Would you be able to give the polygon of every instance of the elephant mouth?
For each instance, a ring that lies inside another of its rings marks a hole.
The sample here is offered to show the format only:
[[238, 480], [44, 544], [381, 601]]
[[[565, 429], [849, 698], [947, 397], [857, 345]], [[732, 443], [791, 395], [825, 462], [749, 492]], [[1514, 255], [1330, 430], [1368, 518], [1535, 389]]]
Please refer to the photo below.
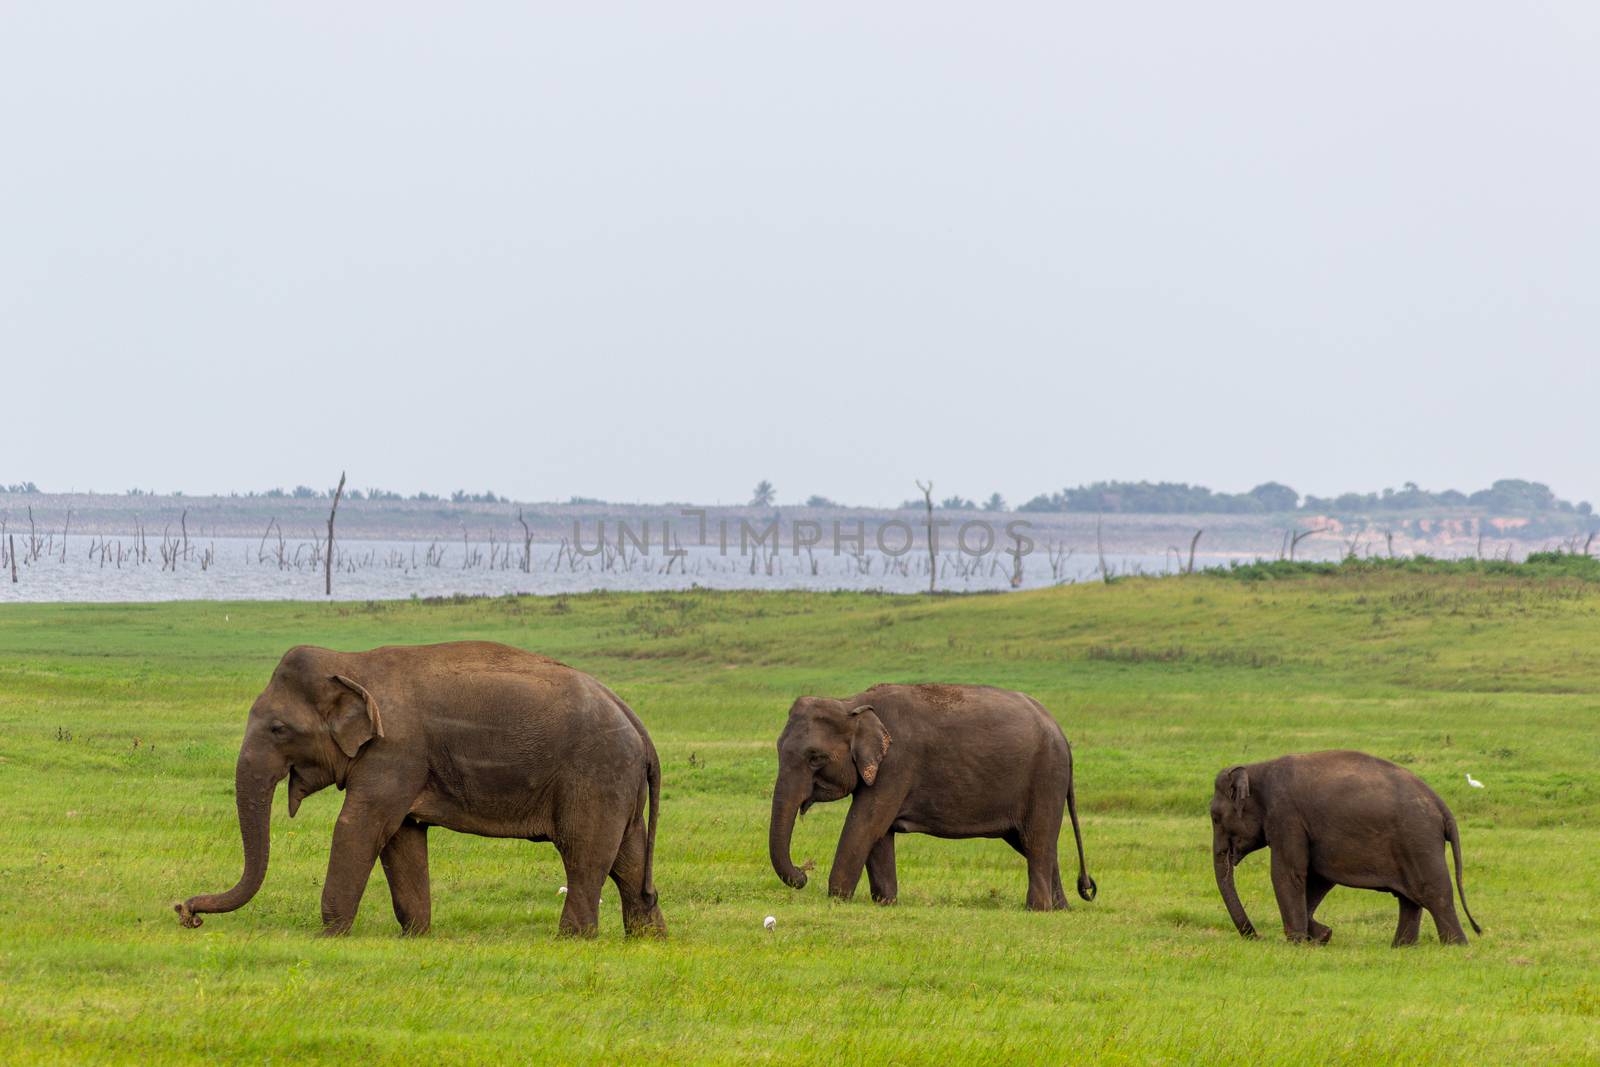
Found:
[[816, 802], [814, 797], [805, 799], [799, 806], [799, 815], [805, 815], [814, 804]]

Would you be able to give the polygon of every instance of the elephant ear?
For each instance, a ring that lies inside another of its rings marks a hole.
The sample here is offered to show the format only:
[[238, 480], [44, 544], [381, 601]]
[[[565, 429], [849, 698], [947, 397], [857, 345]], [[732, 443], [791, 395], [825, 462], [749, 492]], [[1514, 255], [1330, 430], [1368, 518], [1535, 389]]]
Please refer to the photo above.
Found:
[[1244, 800], [1250, 796], [1249, 777], [1245, 767], [1241, 765], [1232, 768], [1226, 773], [1229, 783], [1230, 797], [1236, 809], [1242, 806]]
[[354, 760], [363, 745], [374, 737], [383, 737], [382, 722], [378, 703], [364, 687], [348, 677], [336, 674], [332, 680], [348, 691], [340, 693], [330, 723], [331, 732], [340, 749], [348, 757]]
[[862, 781], [868, 786], [872, 786], [876, 780], [880, 764], [889, 749], [891, 739], [890, 735], [870, 705], [863, 705], [853, 709], [849, 713], [854, 729], [851, 745], [852, 757]]

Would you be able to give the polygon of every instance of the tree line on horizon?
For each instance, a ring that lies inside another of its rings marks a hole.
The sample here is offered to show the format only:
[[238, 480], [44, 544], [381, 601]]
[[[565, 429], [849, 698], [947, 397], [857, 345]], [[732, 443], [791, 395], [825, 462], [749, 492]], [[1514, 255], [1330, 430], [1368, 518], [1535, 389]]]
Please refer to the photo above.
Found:
[[1557, 512], [1588, 516], [1594, 510], [1588, 501], [1574, 503], [1558, 498], [1546, 484], [1520, 479], [1499, 479], [1489, 487], [1468, 494], [1452, 489], [1433, 492], [1407, 481], [1401, 488], [1364, 493], [1349, 492], [1334, 496], [1301, 495], [1291, 487], [1278, 482], [1266, 482], [1244, 493], [1223, 493], [1185, 483], [1102, 481], [1037, 496], [1018, 507], [1023, 512], [1149, 513], [1191, 513], [1253, 514], [1299, 512], [1324, 513], [1354, 513], [1474, 508], [1499, 513], [1521, 514]]
[[[1468, 494], [1456, 490], [1428, 491], [1411, 482], [1377, 492], [1350, 492], [1328, 497], [1301, 494], [1286, 484], [1270, 480], [1242, 493], [1227, 493], [1181, 482], [1099, 481], [1035, 496], [1015, 509], [1025, 513], [1251, 514], [1310, 513], [1350, 514], [1472, 508], [1500, 514], [1569, 514], [1586, 517], [1594, 513], [1589, 501], [1572, 502], [1559, 498], [1546, 484], [1522, 479], [1499, 479], [1486, 488]], [[494, 504], [514, 502], [512, 498], [487, 490], [480, 492], [458, 489], [445, 496], [422, 491], [408, 496], [396, 491], [346, 489], [344, 499], [356, 501]], [[934, 503], [938, 509], [998, 512], [1010, 510], [1003, 496], [997, 491], [981, 502], [958, 495], [947, 496]], [[234, 497], [274, 499], [319, 499], [332, 497], [334, 489], [322, 491], [303, 484], [290, 489], [276, 488], [228, 494]], [[749, 507], [778, 507], [777, 492], [771, 481], [762, 479], [752, 492]], [[0, 485], [0, 492], [18, 495], [44, 494], [33, 481]], [[812, 494], [801, 505], [813, 509], [848, 507], [826, 496]], [[567, 505], [603, 505], [611, 503], [595, 497], [571, 496]], [[906, 499], [898, 507], [922, 509], [924, 501]], [[128, 496], [155, 496], [154, 490], [128, 489]]]

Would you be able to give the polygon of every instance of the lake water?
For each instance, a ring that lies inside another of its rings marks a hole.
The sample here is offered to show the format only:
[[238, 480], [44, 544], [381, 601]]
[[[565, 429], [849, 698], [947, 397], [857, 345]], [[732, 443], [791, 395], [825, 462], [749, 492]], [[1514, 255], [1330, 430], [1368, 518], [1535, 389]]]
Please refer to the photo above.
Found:
[[[877, 590], [912, 594], [928, 589], [928, 559], [921, 547], [894, 558], [881, 552], [794, 554], [788, 546], [774, 553], [722, 554], [716, 545], [684, 547], [684, 556], [669, 558], [657, 551], [576, 555], [564, 546], [535, 543], [525, 571], [521, 543], [340, 540], [331, 596], [341, 601], [458, 595], [551, 594], [598, 590], [737, 589]], [[70, 535], [64, 549], [57, 533], [35, 551], [19, 539], [17, 581], [12, 583], [9, 560], [0, 573], [0, 601], [68, 602], [322, 599], [325, 578], [315, 542], [281, 543], [230, 537], [190, 540], [186, 555], [178, 544], [149, 542], [141, 559], [128, 539]], [[938, 589], [956, 592], [1011, 589], [1012, 557], [993, 553], [980, 557], [950, 551], [940, 555]], [[1099, 579], [1093, 547], [1053, 559], [1043, 546], [1023, 558], [1021, 589]], [[1113, 574], [1167, 574], [1181, 569], [1174, 555], [1108, 555], [1106, 564]], [[1197, 567], [1226, 565], [1235, 555], [1196, 555]]]

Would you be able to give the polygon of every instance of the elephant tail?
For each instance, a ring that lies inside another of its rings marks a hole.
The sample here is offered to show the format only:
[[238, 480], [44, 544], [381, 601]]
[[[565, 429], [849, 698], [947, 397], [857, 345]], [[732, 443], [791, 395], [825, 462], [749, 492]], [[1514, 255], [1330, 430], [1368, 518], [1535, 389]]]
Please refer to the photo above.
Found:
[[1475, 934], [1482, 934], [1482, 929], [1473, 917], [1468, 907], [1461, 875], [1462, 863], [1459, 831], [1453, 816], [1447, 813], [1445, 817], [1446, 836], [1451, 848], [1453, 857], [1457, 892], [1461, 900], [1462, 907]]
[[1097, 885], [1087, 871], [1075, 797], [1075, 776], [1072, 769], [1070, 742], [1068, 748], [1068, 757], [1069, 777], [1067, 795], [1067, 807], [1075, 838], [1079, 867], [1077, 890], [1080, 897], [1086, 901], [1093, 901], [1098, 893]]
[[658, 755], [648, 735], [644, 735], [647, 756], [646, 775], [648, 785], [650, 809], [647, 822], [646, 845], [641, 894], [646, 907], [653, 907], [657, 902], [657, 894], [653, 880], [653, 864], [660, 799], [661, 771]]
[[657, 894], [653, 879], [653, 865], [660, 801], [661, 767], [657, 751], [647, 731], [635, 712], [611, 690], [601, 686], [629, 720], [643, 743], [645, 750], [649, 808], [646, 835], [646, 848], [642, 876], [641, 897], [646, 908], [656, 906]]

